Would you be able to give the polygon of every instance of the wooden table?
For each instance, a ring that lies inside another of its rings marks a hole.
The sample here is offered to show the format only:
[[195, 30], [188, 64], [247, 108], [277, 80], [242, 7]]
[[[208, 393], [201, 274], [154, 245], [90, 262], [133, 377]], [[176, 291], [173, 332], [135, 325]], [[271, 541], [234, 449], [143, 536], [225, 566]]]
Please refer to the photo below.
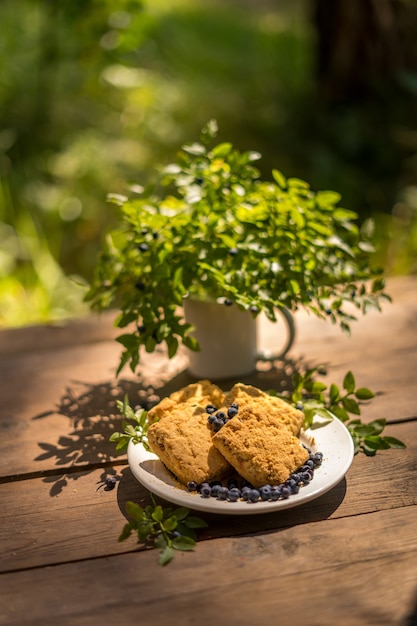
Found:
[[[362, 419], [387, 418], [386, 433], [405, 441], [407, 449], [381, 451], [373, 458], [357, 454], [345, 479], [325, 495], [298, 508], [263, 515], [204, 517], [209, 523], [193, 552], [179, 553], [167, 567], [157, 565], [157, 551], [139, 546], [134, 537], [122, 543], [116, 541], [125, 522], [125, 502], [130, 499], [142, 504], [150, 502], [149, 494], [133, 477], [124, 456], [116, 458], [108, 435], [121, 425], [114, 401], [128, 393], [132, 403], [160, 397], [190, 382], [183, 353], [170, 362], [160, 351], [145, 357], [137, 377], [125, 372], [116, 380], [114, 374], [119, 352], [110, 316], [73, 321], [66, 325], [1, 331], [0, 336], [0, 520], [0, 625], [47, 624], [74, 626], [92, 624], [215, 624], [312, 626], [387, 625], [407, 626], [417, 623], [417, 276], [389, 280], [388, 289], [395, 301], [381, 313], [371, 313], [354, 324], [350, 339], [330, 324], [297, 313], [297, 340], [284, 364], [262, 365], [256, 375], [244, 381], [266, 388], [284, 388], [295, 367], [324, 364], [328, 372], [323, 380], [340, 384], [345, 373], [351, 368], [359, 385], [372, 388], [379, 395], [362, 409]], [[104, 490], [102, 482], [111, 473], [119, 477], [115, 490]]]

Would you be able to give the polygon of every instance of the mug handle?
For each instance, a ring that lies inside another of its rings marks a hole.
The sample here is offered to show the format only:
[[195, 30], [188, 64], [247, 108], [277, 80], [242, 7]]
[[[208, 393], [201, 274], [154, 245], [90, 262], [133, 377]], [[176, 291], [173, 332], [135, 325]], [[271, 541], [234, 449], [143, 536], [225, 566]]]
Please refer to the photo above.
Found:
[[273, 353], [269, 350], [266, 349], [258, 351], [257, 357], [258, 359], [266, 362], [271, 361], [282, 359], [288, 352], [292, 346], [294, 342], [296, 334], [295, 327], [294, 319], [292, 314], [286, 307], [282, 307], [277, 309], [286, 323], [287, 327], [287, 340], [281, 352], [277, 353]]

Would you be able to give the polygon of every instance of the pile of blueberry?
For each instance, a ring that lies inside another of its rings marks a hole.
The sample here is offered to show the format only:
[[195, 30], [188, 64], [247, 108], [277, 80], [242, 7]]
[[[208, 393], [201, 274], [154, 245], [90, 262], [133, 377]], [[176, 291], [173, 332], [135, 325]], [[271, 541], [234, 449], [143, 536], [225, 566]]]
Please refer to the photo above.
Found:
[[221, 410], [217, 410], [217, 408], [210, 404], [206, 406], [205, 410], [208, 415], [208, 422], [214, 432], [218, 432], [222, 426], [223, 426], [238, 413], [238, 404], [233, 402], [227, 410], [227, 413]]
[[200, 485], [193, 481], [187, 482], [187, 491], [199, 493], [201, 497], [206, 498], [214, 497], [218, 500], [233, 502], [244, 501], [251, 503], [255, 503], [261, 501], [275, 501], [288, 499], [292, 495], [298, 493], [301, 487], [310, 483], [313, 478], [315, 468], [321, 465], [324, 455], [320, 452], [313, 452], [309, 450], [309, 459], [283, 483], [279, 485], [266, 485], [256, 488], [246, 481], [242, 479], [229, 479], [226, 485], [219, 481], [201, 483]]

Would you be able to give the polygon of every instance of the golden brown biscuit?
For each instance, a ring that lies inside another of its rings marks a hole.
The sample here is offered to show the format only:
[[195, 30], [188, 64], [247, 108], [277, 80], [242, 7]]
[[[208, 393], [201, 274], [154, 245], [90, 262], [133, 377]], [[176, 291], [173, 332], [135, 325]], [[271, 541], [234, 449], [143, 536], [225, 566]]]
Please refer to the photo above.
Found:
[[195, 409], [195, 413], [199, 413], [204, 412], [205, 408], [208, 404], [212, 404], [216, 407], [220, 407], [224, 399], [224, 392], [216, 385], [207, 380], [202, 380], [191, 384], [173, 393], [169, 396], [163, 399], [156, 405], [148, 411], [147, 418], [150, 423], [157, 421], [168, 416], [181, 405], [188, 404]]
[[299, 440], [278, 418], [267, 411], [252, 406], [248, 408], [239, 409], [239, 413], [223, 426], [212, 438], [214, 444], [221, 454], [225, 457], [238, 473], [253, 485], [258, 487], [267, 484], [276, 485], [282, 483], [298, 468], [308, 459], [309, 455], [306, 449], [301, 445]]
[[239, 414], [243, 408], [247, 408], [256, 409], [258, 411], [263, 411], [275, 417], [281, 422], [289, 428], [294, 435], [298, 435], [300, 431], [304, 418], [304, 413], [296, 409], [284, 400], [276, 396], [272, 396], [255, 387], [241, 383], [236, 383], [226, 395], [224, 399], [224, 405], [227, 409], [234, 401], [239, 405]]
[[212, 443], [212, 433], [207, 422], [207, 413], [199, 412], [189, 404], [183, 403], [180, 407], [171, 411], [169, 415], [149, 426], [148, 433], [148, 441], [152, 450], [161, 460], [164, 464], [184, 485], [189, 481], [202, 482], [220, 478], [231, 471], [230, 465]]

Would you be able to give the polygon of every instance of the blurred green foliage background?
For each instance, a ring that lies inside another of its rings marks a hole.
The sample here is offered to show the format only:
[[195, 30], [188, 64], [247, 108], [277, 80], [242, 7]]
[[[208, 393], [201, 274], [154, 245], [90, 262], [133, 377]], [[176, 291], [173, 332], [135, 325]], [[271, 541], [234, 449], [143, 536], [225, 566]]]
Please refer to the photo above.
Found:
[[89, 280], [104, 233], [118, 220], [117, 209], [106, 201], [107, 192], [125, 192], [129, 185], [146, 183], [158, 165], [167, 163], [182, 143], [197, 139], [202, 126], [213, 117], [219, 122], [219, 140], [232, 141], [240, 150], [253, 149], [262, 152], [261, 168], [267, 178], [274, 166], [287, 175], [306, 179], [315, 188], [341, 191], [345, 206], [358, 212], [362, 219], [373, 215], [379, 244], [378, 259], [388, 274], [417, 272], [417, 79], [416, 6], [409, 0], [351, 0], [348, 4], [331, 0], [79, 0], [1, 0], [0, 15], [0, 327], [50, 321], [85, 312], [83, 283]]

